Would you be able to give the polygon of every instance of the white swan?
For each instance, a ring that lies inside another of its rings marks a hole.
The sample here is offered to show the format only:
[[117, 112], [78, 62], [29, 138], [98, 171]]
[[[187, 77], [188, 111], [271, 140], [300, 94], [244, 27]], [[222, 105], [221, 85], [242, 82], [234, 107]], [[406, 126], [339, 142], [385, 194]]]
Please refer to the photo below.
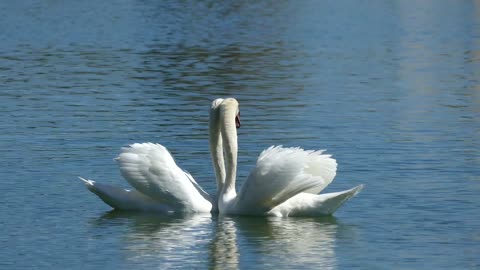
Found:
[[177, 166], [173, 158], [164, 146], [159, 144], [147, 143], [140, 144], [136, 143], [122, 149], [121, 154], [115, 159], [119, 165], [121, 173], [134, 189], [130, 190], [108, 185], [98, 183], [94, 181], [81, 178], [85, 183], [88, 189], [102, 199], [105, 203], [118, 210], [143, 211], [151, 211], [167, 213], [182, 212], [209, 212], [215, 209], [210, 197], [196, 182], [190, 174], [184, 171]]
[[[153, 211], [166, 213], [179, 212], [218, 212], [217, 201], [220, 206], [220, 214], [293, 216], [314, 216], [331, 214], [346, 201], [358, 193], [363, 185], [341, 192], [316, 195], [332, 181], [336, 171], [336, 161], [328, 155], [322, 155], [322, 151], [305, 151], [299, 148], [271, 147], [263, 152], [258, 159], [256, 168], [252, 172], [237, 196], [235, 189], [237, 150], [237, 139], [236, 128], [240, 125], [238, 103], [234, 98], [214, 100], [210, 110], [209, 135], [210, 147], [217, 183], [217, 199], [212, 199], [195, 181], [191, 175], [179, 168], [166, 148], [161, 145], [149, 143], [135, 144], [122, 149], [121, 153], [117, 159], [123, 176], [135, 189], [129, 190], [81, 178], [89, 189], [116, 210]], [[227, 146], [223, 147], [224, 140]]]
[[[341, 192], [316, 195], [321, 191], [332, 181], [336, 173], [337, 162], [328, 155], [321, 154], [324, 151], [308, 151], [298, 148], [284, 148], [280, 146], [272, 146], [261, 153], [254, 168], [237, 195], [235, 187], [237, 164], [237, 137], [236, 128], [240, 126], [239, 115], [239, 104], [234, 98], [216, 100], [214, 104], [220, 103], [216, 111], [217, 115], [210, 123], [212, 132], [217, 129], [217, 134], [209, 134], [214, 137], [210, 141], [216, 174], [218, 189], [218, 207], [220, 214], [249, 215], [300, 216], [314, 216], [331, 214], [346, 201], [356, 195], [362, 189], [363, 185]], [[220, 161], [223, 161], [224, 153], [226, 170], [222, 171]], [[218, 146], [225, 143], [224, 151], [219, 151]], [[225, 172], [225, 179], [221, 178]], [[215, 124], [218, 128], [212, 128]]]
[[[109, 185], [103, 184], [80, 177], [90, 191], [94, 193], [107, 204], [117, 210], [156, 212], [168, 213], [181, 212], [217, 212], [217, 201], [209, 196], [196, 182], [191, 175], [178, 167], [173, 158], [166, 148], [160, 144], [146, 143], [136, 143], [122, 149], [121, 154], [114, 160], [118, 162], [122, 176], [135, 188], [131, 190]], [[222, 157], [214, 162], [217, 179], [225, 179], [225, 168], [223, 164], [223, 154]], [[217, 129], [217, 109], [222, 100], [218, 99], [213, 102], [210, 113], [210, 122], [215, 122], [211, 127]], [[221, 139], [216, 134], [217, 132], [210, 130], [210, 140], [216, 140], [212, 145], [211, 151], [223, 151]], [[221, 182], [216, 184], [221, 187]]]

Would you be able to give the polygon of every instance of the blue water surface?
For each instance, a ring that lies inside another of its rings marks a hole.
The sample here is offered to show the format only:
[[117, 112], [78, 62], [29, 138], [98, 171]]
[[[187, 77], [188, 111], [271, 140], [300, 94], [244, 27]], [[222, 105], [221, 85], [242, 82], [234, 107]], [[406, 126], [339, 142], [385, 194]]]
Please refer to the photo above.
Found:
[[[101, 1], [5, 1], [0, 2], [0, 157], [1, 194], [0, 199], [0, 269], [479, 269], [480, 265], [480, 1], [161, 1], [139, 0]], [[261, 150], [271, 145], [300, 146], [306, 149], [327, 149], [339, 163], [337, 177], [325, 192], [341, 191], [363, 183], [366, 188], [331, 217], [311, 218], [251, 218], [202, 215], [180, 216], [115, 212], [84, 188], [77, 175], [128, 188], [113, 159], [122, 147], [135, 142], [156, 142], [167, 146], [180, 166], [189, 171], [210, 194], [216, 189], [208, 148], [208, 108], [213, 98], [235, 96], [241, 105], [242, 126], [239, 130], [239, 186], [243, 182]]]

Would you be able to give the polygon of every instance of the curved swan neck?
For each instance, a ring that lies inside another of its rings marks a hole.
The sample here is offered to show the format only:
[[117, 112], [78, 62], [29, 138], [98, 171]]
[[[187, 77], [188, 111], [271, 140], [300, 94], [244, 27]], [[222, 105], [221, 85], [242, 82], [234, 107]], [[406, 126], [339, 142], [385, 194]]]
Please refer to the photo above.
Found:
[[220, 106], [220, 128], [224, 146], [225, 157], [226, 173], [225, 182], [220, 195], [224, 197], [223, 199], [233, 199], [236, 195], [235, 186], [237, 166], [237, 150], [238, 152], [237, 135], [235, 119], [238, 112], [238, 104], [235, 99], [226, 99]]
[[223, 153], [223, 147], [221, 134], [220, 127], [220, 113], [218, 108], [221, 103], [224, 99], [217, 99], [212, 102], [212, 105], [210, 110], [209, 125], [209, 144], [211, 156], [216, 178], [217, 188], [217, 195], [221, 191], [224, 185], [225, 179], [225, 167]]

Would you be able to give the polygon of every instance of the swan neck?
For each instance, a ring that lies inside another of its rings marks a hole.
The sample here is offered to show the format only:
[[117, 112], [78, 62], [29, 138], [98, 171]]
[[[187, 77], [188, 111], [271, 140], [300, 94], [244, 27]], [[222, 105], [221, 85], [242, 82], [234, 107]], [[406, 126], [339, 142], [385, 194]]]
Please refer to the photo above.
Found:
[[237, 113], [235, 108], [227, 105], [221, 106], [220, 111], [221, 129], [221, 133], [224, 147], [226, 174], [224, 186], [223, 186], [221, 195], [231, 198], [235, 197], [236, 193], [235, 188], [236, 175], [237, 167], [237, 150], [238, 152], [237, 133], [235, 119]]
[[210, 111], [209, 124], [209, 144], [212, 161], [215, 173], [216, 180], [217, 186], [217, 196], [222, 189], [224, 185], [225, 179], [225, 168], [223, 152], [223, 147], [220, 126], [219, 111], [218, 106], [212, 106]]

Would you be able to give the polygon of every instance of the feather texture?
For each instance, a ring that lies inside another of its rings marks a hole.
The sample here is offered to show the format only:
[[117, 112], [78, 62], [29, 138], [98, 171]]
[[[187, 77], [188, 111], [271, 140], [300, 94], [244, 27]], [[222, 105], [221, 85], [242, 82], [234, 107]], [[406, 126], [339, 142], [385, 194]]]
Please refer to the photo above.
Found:
[[167, 213], [172, 213], [175, 209], [168, 205], [157, 201], [135, 190], [131, 190], [125, 189], [115, 186], [99, 183], [95, 181], [86, 179], [79, 177], [90, 191], [95, 194], [108, 205], [117, 210], [130, 211], [158, 212]]
[[302, 192], [317, 193], [325, 188], [333, 179], [335, 175], [337, 165], [335, 160], [329, 155], [324, 155], [322, 151], [307, 151], [300, 148], [285, 148], [281, 146], [272, 146], [262, 152], [257, 160], [256, 167], [252, 170], [237, 196], [235, 207], [238, 213], [245, 213], [254, 214], [265, 213], [282, 203]]
[[316, 216], [331, 215], [346, 202], [355, 196], [363, 189], [363, 185], [360, 185], [351, 189], [339, 192], [320, 194], [300, 193], [277, 206], [267, 213], [267, 215], [283, 217], [294, 216], [299, 216], [304, 217], [309, 216], [313, 217]]
[[362, 189], [362, 185], [346, 191], [317, 195], [330, 184], [336, 175], [337, 165], [336, 161], [322, 150], [316, 151], [299, 148], [287, 148], [280, 146], [271, 146], [260, 154], [253, 169], [237, 194], [235, 187], [237, 164], [238, 145], [236, 128], [240, 127], [239, 108], [238, 101], [232, 98], [214, 100], [210, 109], [209, 133], [210, 145], [217, 183], [217, 196], [212, 199], [196, 182], [190, 174], [178, 167], [172, 156], [163, 145], [151, 143], [137, 143], [123, 148], [119, 156], [115, 159], [118, 163], [121, 173], [134, 189], [130, 191], [114, 186], [99, 184], [94, 181], [81, 178], [89, 190], [96, 194], [106, 203], [116, 209], [124, 210], [155, 211], [167, 213], [176, 212], [218, 212], [222, 214], [290, 216], [307, 216], [330, 215], [345, 202], [354, 196]]
[[122, 176], [138, 191], [157, 201], [161, 202], [170, 206], [175, 209], [182, 209], [186, 211], [199, 212], [207, 212], [211, 210], [212, 205], [208, 198], [208, 194], [200, 188], [191, 175], [179, 168], [173, 158], [165, 147], [159, 144], [147, 143], [136, 143], [122, 149], [121, 153], [116, 160], [118, 162]]

